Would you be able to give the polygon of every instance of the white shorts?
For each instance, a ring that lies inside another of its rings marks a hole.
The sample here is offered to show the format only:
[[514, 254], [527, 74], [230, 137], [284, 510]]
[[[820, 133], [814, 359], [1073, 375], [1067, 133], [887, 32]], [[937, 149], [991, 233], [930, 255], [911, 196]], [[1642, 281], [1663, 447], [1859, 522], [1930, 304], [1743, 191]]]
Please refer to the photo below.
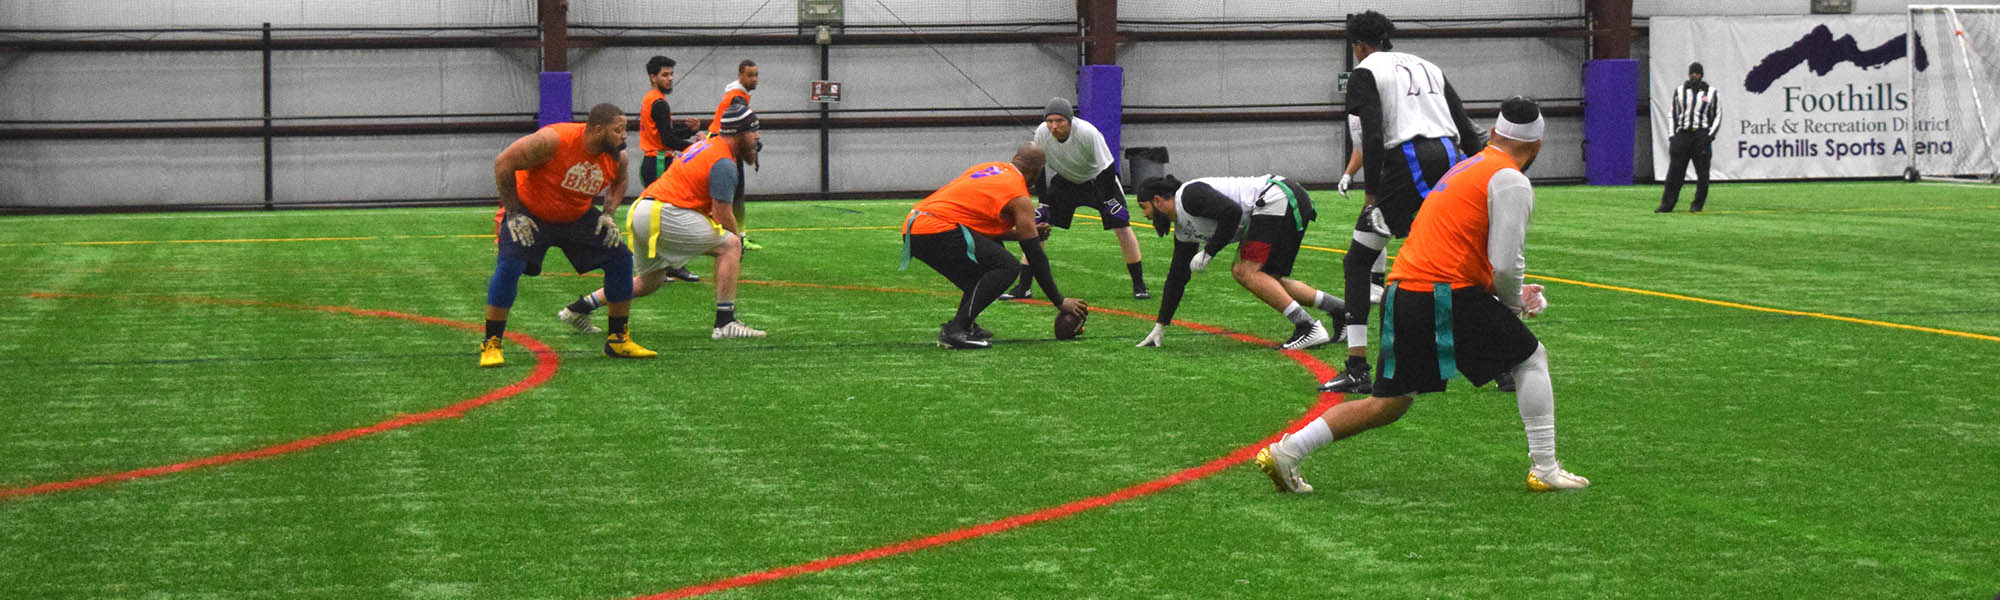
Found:
[[725, 238], [725, 231], [706, 214], [646, 197], [636, 202], [628, 214], [627, 229], [632, 237], [632, 249], [635, 261], [635, 275], [655, 271], [684, 266], [694, 257], [704, 254], [721, 244]]

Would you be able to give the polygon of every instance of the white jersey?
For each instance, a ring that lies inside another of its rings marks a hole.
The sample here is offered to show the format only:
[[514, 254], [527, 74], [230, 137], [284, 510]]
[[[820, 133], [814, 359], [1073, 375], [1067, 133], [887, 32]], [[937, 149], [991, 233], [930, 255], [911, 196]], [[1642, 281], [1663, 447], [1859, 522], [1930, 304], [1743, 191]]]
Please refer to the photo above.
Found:
[[1044, 121], [1034, 132], [1034, 142], [1046, 152], [1046, 164], [1049, 169], [1072, 183], [1086, 183], [1092, 181], [1113, 164], [1113, 156], [1100, 131], [1088, 122], [1078, 118], [1071, 118], [1070, 134], [1067, 140], [1057, 142]]
[[[1217, 235], [1218, 221], [1192, 214], [1187, 208], [1183, 194], [1194, 184], [1205, 184], [1236, 204], [1243, 213], [1238, 228], [1247, 227], [1251, 215], [1285, 215], [1290, 203], [1282, 187], [1284, 178], [1273, 175], [1255, 177], [1212, 177], [1195, 179], [1184, 183], [1175, 193], [1174, 200], [1176, 215], [1173, 233], [1177, 241], [1205, 244]], [[1226, 232], [1233, 239], [1242, 231]]]
[[1376, 51], [1356, 65], [1356, 69], [1370, 71], [1380, 102], [1383, 148], [1394, 148], [1416, 137], [1436, 139], [1456, 137], [1459, 133], [1446, 100], [1444, 74], [1435, 64], [1414, 55], [1389, 51]]

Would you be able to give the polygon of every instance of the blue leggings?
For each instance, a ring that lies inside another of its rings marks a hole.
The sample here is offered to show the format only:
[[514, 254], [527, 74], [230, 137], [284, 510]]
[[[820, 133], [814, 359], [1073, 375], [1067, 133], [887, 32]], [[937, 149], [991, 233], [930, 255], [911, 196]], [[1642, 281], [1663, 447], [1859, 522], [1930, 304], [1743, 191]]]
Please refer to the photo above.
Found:
[[[500, 308], [511, 308], [517, 295], [519, 279], [525, 271], [526, 262], [519, 258], [503, 256], [497, 259], [495, 272], [489, 282], [486, 304]], [[629, 301], [633, 296], [632, 272], [633, 268], [633, 258], [630, 252], [611, 252], [602, 266], [604, 277], [604, 289], [606, 300], [611, 303]]]

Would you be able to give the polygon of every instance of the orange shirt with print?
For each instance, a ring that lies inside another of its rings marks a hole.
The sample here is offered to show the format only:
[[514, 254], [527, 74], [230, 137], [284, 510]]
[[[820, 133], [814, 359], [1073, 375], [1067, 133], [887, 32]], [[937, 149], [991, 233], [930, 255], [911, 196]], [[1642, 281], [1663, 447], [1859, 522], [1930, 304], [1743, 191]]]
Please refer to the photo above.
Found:
[[986, 236], [999, 236], [1013, 229], [1014, 223], [1003, 217], [1002, 210], [1012, 199], [1029, 196], [1025, 178], [1013, 164], [1008, 162], [992, 162], [974, 165], [955, 179], [915, 205], [916, 215], [909, 225], [909, 234], [932, 234], [951, 230], [961, 225]]
[[1404, 290], [1428, 291], [1438, 283], [1445, 283], [1456, 289], [1475, 287], [1488, 290], [1493, 289], [1493, 271], [1487, 250], [1489, 229], [1488, 188], [1494, 175], [1502, 169], [1520, 169], [1514, 160], [1496, 147], [1488, 146], [1485, 150], [1455, 165], [1425, 199], [1411, 227], [1410, 235], [1397, 256], [1388, 278]]
[[553, 223], [567, 223], [577, 219], [593, 206], [595, 197], [609, 185], [617, 172], [619, 155], [612, 153], [599, 153], [592, 157], [584, 139], [585, 123], [556, 123], [542, 129], [554, 131], [558, 137], [557, 149], [549, 160], [537, 166], [515, 172], [519, 200], [528, 211], [541, 220]]
[[738, 84], [732, 83], [726, 90], [715, 111], [711, 124], [708, 130], [711, 135], [720, 135], [720, 123], [724, 114], [730, 105], [740, 100], [747, 107], [752, 97], [749, 92], [741, 88]]
[[725, 159], [733, 159], [733, 153], [724, 138], [714, 138], [696, 143], [684, 150], [673, 167], [644, 189], [642, 195], [683, 208], [698, 211], [712, 216], [714, 201], [710, 194], [710, 173], [716, 162]]

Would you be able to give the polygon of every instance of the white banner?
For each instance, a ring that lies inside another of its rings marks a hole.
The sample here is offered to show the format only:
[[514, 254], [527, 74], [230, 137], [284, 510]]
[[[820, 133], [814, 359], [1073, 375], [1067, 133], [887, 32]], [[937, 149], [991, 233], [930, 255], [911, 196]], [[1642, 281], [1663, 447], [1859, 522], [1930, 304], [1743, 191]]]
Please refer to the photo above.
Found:
[[1712, 150], [1712, 180], [1900, 176], [1910, 163], [1908, 108], [1911, 61], [1907, 57], [1907, 14], [1852, 16], [1654, 18], [1651, 23], [1649, 77], [1654, 177], [1665, 180], [1669, 161], [1668, 142], [1673, 133], [1672, 92], [1686, 81], [1690, 62], [1703, 63], [1704, 80], [1717, 89], [1721, 123]]

